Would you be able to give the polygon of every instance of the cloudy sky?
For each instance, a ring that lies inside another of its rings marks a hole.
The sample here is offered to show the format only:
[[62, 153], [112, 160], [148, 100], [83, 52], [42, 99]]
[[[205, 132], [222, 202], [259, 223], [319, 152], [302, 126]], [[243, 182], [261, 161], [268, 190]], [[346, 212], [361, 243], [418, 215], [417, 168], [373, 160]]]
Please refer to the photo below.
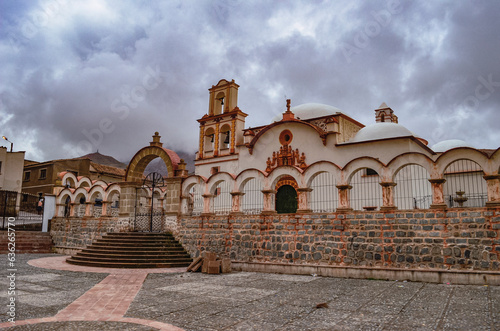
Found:
[[500, 2], [475, 0], [449, 1], [251, 1], [235, 0], [207, 1], [39, 0], [2, 0], [0, 4], [0, 133], [14, 142], [14, 150], [26, 150], [26, 158], [40, 161], [79, 156], [97, 150], [127, 162], [138, 149], [148, 144], [154, 131], [159, 131], [165, 144], [171, 149], [193, 152], [197, 149], [198, 127], [196, 120], [204, 115], [208, 108], [208, 89], [222, 78], [235, 80], [240, 86], [238, 106], [248, 114], [247, 127], [269, 123], [274, 116], [285, 110], [285, 96], [292, 99], [292, 106], [308, 102], [317, 102], [335, 106], [365, 124], [374, 122], [374, 110], [384, 101], [399, 115], [399, 123], [428, 140], [431, 145], [442, 140], [456, 138], [465, 140], [479, 148], [498, 148], [500, 144]]

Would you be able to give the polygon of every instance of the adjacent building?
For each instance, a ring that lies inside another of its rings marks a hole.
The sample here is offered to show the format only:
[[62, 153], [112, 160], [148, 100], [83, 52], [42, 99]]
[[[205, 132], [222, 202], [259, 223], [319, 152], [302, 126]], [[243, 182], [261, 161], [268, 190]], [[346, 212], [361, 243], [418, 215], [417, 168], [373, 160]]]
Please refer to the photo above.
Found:
[[6, 147], [0, 147], [0, 190], [7, 191], [21, 192], [22, 188], [23, 168], [25, 151], [13, 152], [8, 152]]
[[73, 174], [77, 177], [84, 176], [93, 180], [101, 180], [107, 183], [119, 182], [123, 181], [126, 166], [113, 158], [99, 153], [93, 153], [78, 158], [53, 160], [44, 162], [39, 162], [27, 160], [24, 163], [24, 171], [22, 174], [22, 191], [27, 193], [36, 194], [53, 194], [55, 186], [63, 186], [67, 183], [59, 183], [60, 179], [59, 174], [63, 172], [69, 172]]

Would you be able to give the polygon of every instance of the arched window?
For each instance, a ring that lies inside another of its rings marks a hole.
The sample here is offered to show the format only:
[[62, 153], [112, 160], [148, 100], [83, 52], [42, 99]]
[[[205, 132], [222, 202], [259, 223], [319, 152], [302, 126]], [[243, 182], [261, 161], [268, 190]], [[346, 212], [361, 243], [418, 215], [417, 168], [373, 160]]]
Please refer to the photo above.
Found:
[[336, 187], [336, 182], [335, 177], [331, 174], [326, 172], [322, 172], [315, 177], [312, 181], [310, 186], [311, 190], [312, 188], [311, 195], [310, 207], [313, 212], [334, 212], [338, 205], [338, 191]]
[[242, 212], [246, 214], [259, 214], [263, 209], [263, 203], [262, 182], [256, 178], [252, 178], [245, 183], [242, 189], [242, 193], [245, 193], [242, 197], [242, 201], [241, 208]]
[[214, 189], [212, 193], [214, 195], [213, 200], [213, 212], [216, 214], [229, 214], [231, 211], [232, 202], [232, 198], [230, 192], [230, 186], [226, 181], [221, 181]]
[[69, 196], [67, 196], [65, 200], [64, 207], [64, 217], [66, 218], [70, 216], [70, 206], [71, 200]]
[[487, 199], [487, 184], [483, 177], [484, 173], [481, 167], [475, 162], [470, 160], [462, 159], [453, 162], [446, 167], [443, 177], [446, 181], [444, 184], [443, 191], [445, 202], [449, 207], [481, 207], [485, 206]]
[[403, 167], [399, 170], [394, 178], [394, 182], [397, 184], [394, 189], [394, 202], [398, 209], [429, 209], [432, 202], [432, 186], [429, 180], [430, 176], [426, 169], [419, 165], [411, 164]]
[[81, 193], [77, 195], [74, 202], [75, 202], [74, 209], [74, 216], [78, 217], [82, 217], [85, 215], [86, 207], [86, 198], [84, 194], [82, 193]]
[[199, 184], [195, 184], [189, 189], [188, 208], [188, 213], [189, 213], [193, 215], [200, 215], [203, 211], [203, 205], [204, 203], [202, 195], [203, 194], [202, 189], [202, 188]]
[[350, 184], [352, 188], [350, 192], [350, 206], [355, 210], [377, 210], [382, 204], [382, 188], [380, 185], [380, 178], [378, 174], [375, 170], [368, 168], [361, 169], [358, 169], [351, 178]]

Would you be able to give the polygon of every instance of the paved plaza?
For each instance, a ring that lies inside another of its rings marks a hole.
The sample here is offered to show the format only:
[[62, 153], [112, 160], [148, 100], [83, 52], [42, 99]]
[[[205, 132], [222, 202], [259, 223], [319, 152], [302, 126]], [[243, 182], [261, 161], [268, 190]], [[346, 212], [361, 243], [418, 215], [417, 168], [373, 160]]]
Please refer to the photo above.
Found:
[[[8, 320], [9, 286], [9, 272], [6, 267], [2, 272], [1, 313], [0, 328], [7, 330], [236, 330], [500, 330], [500, 286], [472, 286], [372, 280], [365, 280], [241, 272], [219, 275], [210, 275], [198, 273], [186, 273], [184, 269], [152, 269], [130, 270], [80, 267], [66, 264], [63, 256], [52, 254], [17, 254], [15, 265], [15, 303], [16, 323], [14, 327]], [[1, 255], [6, 265], [8, 255]]]

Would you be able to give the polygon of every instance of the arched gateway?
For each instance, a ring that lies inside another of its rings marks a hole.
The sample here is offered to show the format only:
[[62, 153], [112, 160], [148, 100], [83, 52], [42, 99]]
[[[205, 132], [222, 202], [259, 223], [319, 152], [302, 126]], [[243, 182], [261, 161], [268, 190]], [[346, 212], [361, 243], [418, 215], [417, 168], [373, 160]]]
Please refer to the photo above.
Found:
[[[165, 225], [164, 216], [168, 217], [169, 215], [176, 216], [179, 210], [181, 185], [182, 179], [187, 175], [186, 166], [184, 162], [174, 151], [164, 148], [160, 140], [159, 132], [155, 132], [153, 139], [149, 146], [143, 148], [136, 153], [130, 162], [126, 170], [125, 178], [125, 182], [121, 184], [121, 207], [120, 212], [134, 219], [134, 224], [137, 219], [137, 215], [145, 211], [153, 203], [156, 212], [161, 216], [161, 230], [170, 230]], [[147, 188], [143, 188], [144, 180], [144, 172], [147, 166], [150, 162], [159, 157], [162, 159], [166, 166], [168, 175], [164, 180], [164, 187], [157, 187], [154, 193]], [[143, 229], [135, 229], [142, 231], [148, 231], [147, 227]]]
[[143, 178], [143, 174], [145, 169], [150, 162], [158, 157], [160, 157], [164, 162], [167, 168], [168, 173], [168, 177], [174, 177], [175, 173], [181, 160], [177, 154], [173, 151], [163, 147], [163, 143], [159, 142], [161, 137], [158, 132], [155, 132], [153, 139], [149, 146], [143, 148], [136, 153], [130, 162], [127, 168], [125, 178], [125, 182], [141, 182]]

